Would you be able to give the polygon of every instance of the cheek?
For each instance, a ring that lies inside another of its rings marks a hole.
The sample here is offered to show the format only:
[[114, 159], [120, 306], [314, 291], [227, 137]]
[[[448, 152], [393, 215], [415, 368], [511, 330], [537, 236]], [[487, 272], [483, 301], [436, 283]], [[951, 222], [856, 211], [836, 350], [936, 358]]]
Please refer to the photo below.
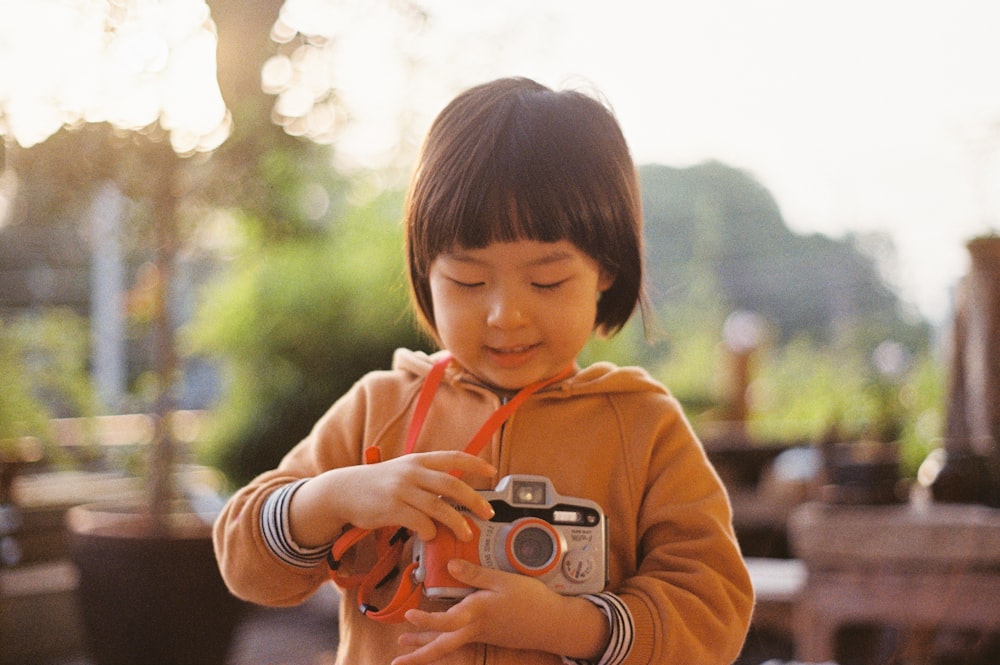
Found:
[[593, 330], [597, 314], [597, 301], [596, 296], [592, 298], [588, 294], [568, 302], [564, 302], [561, 306], [549, 307], [544, 310], [548, 315], [550, 329], [564, 336], [579, 337], [588, 337]]
[[468, 313], [467, 308], [463, 308], [462, 304], [453, 297], [442, 291], [432, 289], [432, 305], [438, 336], [444, 336], [467, 325]]
[[433, 313], [435, 321], [440, 321], [442, 315], [445, 309], [442, 304], [446, 300], [435, 280], [432, 278], [429, 282], [427, 292], [429, 300], [427, 306]]

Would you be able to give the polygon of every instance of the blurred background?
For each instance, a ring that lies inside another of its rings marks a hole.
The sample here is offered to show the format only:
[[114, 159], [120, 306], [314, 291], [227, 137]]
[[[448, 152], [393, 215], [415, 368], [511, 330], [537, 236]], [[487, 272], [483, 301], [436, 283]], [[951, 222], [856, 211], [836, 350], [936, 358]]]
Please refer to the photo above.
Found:
[[[985, 0], [955, 2], [744, 0], [473, 2], [446, 0], [1, 0], [0, 29], [0, 445], [5, 481], [0, 503], [26, 511], [30, 502], [62, 506], [102, 496], [92, 480], [135, 479], [155, 496], [195, 490], [143, 483], [173, 466], [211, 470], [211, 489], [219, 498], [276, 462], [363, 372], [387, 366], [396, 346], [431, 349], [409, 316], [399, 225], [407, 177], [423, 134], [434, 115], [461, 89], [500, 76], [524, 74], [552, 87], [582, 87], [609, 100], [641, 167], [651, 312], [610, 341], [594, 341], [581, 360], [641, 364], [679, 396], [736, 497], [781, 453], [850, 441], [891, 448], [896, 481], [909, 488], [945, 435], [956, 287], [970, 268], [966, 243], [1000, 229], [1000, 87], [996, 83], [1000, 6]], [[789, 559], [783, 523], [790, 506], [814, 495], [820, 460], [785, 457], [779, 508], [762, 518], [759, 502], [745, 504], [747, 554]], [[23, 568], [32, 558], [23, 518], [9, 518], [2, 551], [8, 568]]]

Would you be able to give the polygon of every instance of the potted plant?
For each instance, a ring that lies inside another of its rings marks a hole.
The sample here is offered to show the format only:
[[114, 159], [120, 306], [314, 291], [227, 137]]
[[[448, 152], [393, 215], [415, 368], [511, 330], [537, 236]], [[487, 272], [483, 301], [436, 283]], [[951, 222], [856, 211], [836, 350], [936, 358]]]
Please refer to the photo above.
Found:
[[61, 308], [46, 308], [41, 311], [14, 318], [8, 322], [0, 321], [0, 374], [3, 378], [3, 387], [0, 391], [0, 510], [4, 511], [0, 520], [0, 536], [9, 537], [0, 548], [0, 565], [16, 565], [21, 557], [14, 532], [22, 526], [14, 483], [23, 472], [86, 461], [86, 449], [70, 452], [58, 443], [52, 419], [55, 415], [85, 418], [93, 413], [95, 398], [86, 369], [86, 323], [72, 312]]
[[173, 391], [179, 366], [168, 298], [177, 247], [178, 178], [182, 162], [169, 143], [143, 140], [136, 151], [156, 182], [148, 198], [155, 233], [157, 281], [152, 304], [154, 352], [157, 389], [153, 412], [154, 432], [147, 451], [145, 499], [141, 501], [108, 501], [75, 506], [67, 512], [69, 553], [79, 572], [79, 604], [91, 658], [99, 665], [143, 662], [223, 664], [243, 604], [229, 594], [218, 571], [211, 539], [212, 512], [203, 510], [178, 488], [178, 479], [191, 477], [180, 472]]

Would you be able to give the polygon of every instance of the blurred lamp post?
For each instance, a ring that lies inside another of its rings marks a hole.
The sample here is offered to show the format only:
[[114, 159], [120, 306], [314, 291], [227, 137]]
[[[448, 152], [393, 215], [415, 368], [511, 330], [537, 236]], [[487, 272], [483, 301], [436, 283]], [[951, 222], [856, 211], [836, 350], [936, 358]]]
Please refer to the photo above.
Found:
[[749, 414], [748, 398], [751, 379], [751, 357], [764, 341], [766, 330], [766, 322], [759, 314], [748, 311], [738, 310], [731, 313], [725, 320], [722, 331], [724, 344], [730, 355], [730, 412], [729, 417], [735, 430], [734, 435], [747, 438], [746, 423]]

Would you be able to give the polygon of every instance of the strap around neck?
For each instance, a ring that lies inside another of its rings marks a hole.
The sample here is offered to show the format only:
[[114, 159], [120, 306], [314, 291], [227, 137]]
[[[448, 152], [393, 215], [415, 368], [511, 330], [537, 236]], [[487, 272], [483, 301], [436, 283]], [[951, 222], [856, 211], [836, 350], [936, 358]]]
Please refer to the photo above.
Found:
[[[477, 456], [487, 444], [497, 430], [532, 394], [569, 376], [574, 368], [570, 367], [555, 376], [525, 386], [499, 408], [487, 419], [465, 447], [464, 451]], [[406, 454], [412, 453], [434, 396], [440, 384], [446, 370], [452, 359], [451, 355], [446, 355], [435, 363], [424, 382], [418, 397], [408, 433], [406, 445]]]
[[417, 438], [425, 420], [434, 396], [443, 378], [445, 372], [452, 359], [451, 354], [446, 354], [433, 365], [422, 386], [419, 394], [407, 436], [405, 453], [409, 454], [414, 451]]

